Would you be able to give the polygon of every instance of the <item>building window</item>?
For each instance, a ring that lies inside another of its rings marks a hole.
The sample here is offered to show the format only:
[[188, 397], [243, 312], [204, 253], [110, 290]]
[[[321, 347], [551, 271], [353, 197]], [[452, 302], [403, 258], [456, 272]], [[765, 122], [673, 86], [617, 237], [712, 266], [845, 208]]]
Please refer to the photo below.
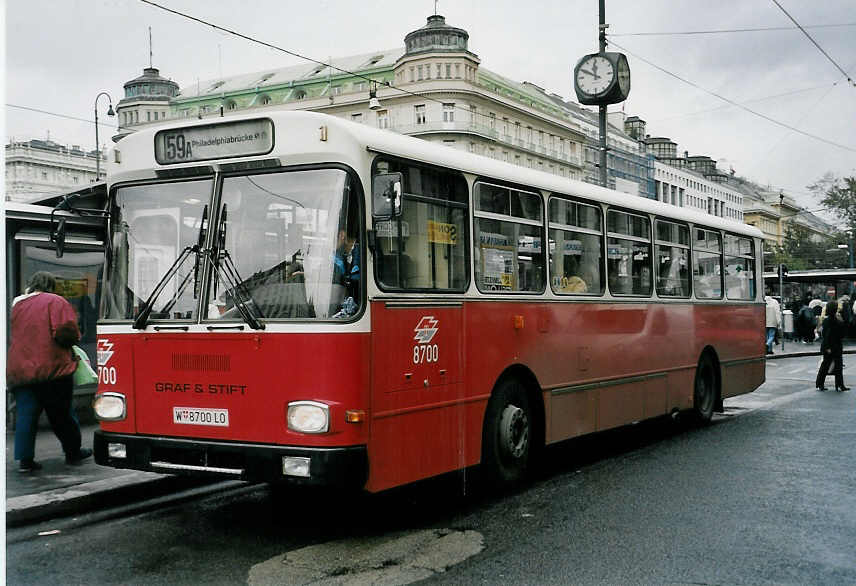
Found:
[[423, 66], [421, 65], [420, 64], [417, 68], [417, 80], [421, 81], [423, 78]]
[[151, 111], [147, 111], [146, 113], [146, 117], [147, 121], [151, 121]]
[[354, 91], [359, 92], [365, 91], [366, 87], [366, 82], [362, 81], [358, 82], [354, 82]]
[[455, 64], [455, 77], [456, 79], [460, 79], [460, 64]]
[[342, 91], [342, 86], [333, 86], [331, 90], [331, 94], [334, 95], [341, 95]]
[[237, 109], [237, 105], [235, 101], [231, 100], [227, 102], [227, 106], [226, 106], [228, 110], [233, 111]]
[[449, 123], [454, 122], [455, 103], [443, 103], [443, 122]]
[[423, 125], [427, 123], [426, 106], [424, 105], [414, 105], [415, 119], [415, 125]]
[[[267, 95], [263, 95], [261, 98], [260, 102], [262, 106], [270, 105], [272, 103], [272, 99]], [[341, 91], [341, 87], [338, 87], [334, 88], [334, 92], [337, 96]]]
[[489, 116], [489, 121], [490, 129], [493, 130], [496, 128], [496, 114], [490, 111]]
[[363, 114], [361, 113], [356, 113], [351, 115], [351, 121], [362, 124], [363, 120]]
[[388, 110], [378, 110], [377, 113], [377, 127], [381, 129], [385, 129], [389, 128], [389, 115]]
[[439, 79], [442, 77], [442, 64], [438, 63], [436, 65], [436, 78]]
[[447, 79], [451, 79], [451, 65], [452, 64], [448, 63], [446, 65], [446, 77]]

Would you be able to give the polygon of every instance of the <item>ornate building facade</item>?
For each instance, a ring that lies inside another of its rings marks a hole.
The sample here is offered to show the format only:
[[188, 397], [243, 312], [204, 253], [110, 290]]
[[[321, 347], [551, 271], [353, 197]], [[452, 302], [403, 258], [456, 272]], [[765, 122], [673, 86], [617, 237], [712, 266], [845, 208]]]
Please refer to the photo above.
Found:
[[49, 197], [82, 188], [88, 184], [96, 181], [96, 151], [83, 151], [79, 145], [66, 146], [52, 141], [35, 139], [23, 141], [12, 138], [5, 148], [5, 197], [6, 201], [27, 202], [45, 199]]

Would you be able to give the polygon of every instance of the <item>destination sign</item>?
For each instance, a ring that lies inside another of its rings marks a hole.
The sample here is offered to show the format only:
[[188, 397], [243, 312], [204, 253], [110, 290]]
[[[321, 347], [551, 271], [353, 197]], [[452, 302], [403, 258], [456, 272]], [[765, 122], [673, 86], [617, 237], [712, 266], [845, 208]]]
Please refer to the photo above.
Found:
[[268, 154], [272, 149], [274, 141], [273, 125], [270, 119], [257, 119], [164, 130], [155, 134], [155, 159], [160, 164], [173, 164], [236, 157]]

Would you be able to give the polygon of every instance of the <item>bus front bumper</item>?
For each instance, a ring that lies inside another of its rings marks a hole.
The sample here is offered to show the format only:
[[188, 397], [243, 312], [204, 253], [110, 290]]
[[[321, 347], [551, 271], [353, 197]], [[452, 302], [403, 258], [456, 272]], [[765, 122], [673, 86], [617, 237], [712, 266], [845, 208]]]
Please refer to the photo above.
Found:
[[368, 467], [366, 446], [355, 446], [328, 448], [316, 448], [164, 437], [129, 435], [96, 430], [94, 434], [94, 457], [98, 465], [171, 474], [228, 478], [252, 481], [281, 482], [303, 485], [328, 486], [344, 488], [362, 488], [366, 482]]

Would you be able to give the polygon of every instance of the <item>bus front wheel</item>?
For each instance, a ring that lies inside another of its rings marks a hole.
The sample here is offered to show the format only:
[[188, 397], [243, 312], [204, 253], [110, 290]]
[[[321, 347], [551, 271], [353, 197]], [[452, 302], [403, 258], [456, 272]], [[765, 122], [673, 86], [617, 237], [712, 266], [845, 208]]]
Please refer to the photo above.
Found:
[[718, 398], [716, 368], [713, 360], [708, 354], [704, 354], [700, 359], [697, 367], [694, 384], [693, 411], [694, 419], [699, 423], [703, 424], [710, 421]]
[[532, 449], [532, 415], [525, 387], [518, 380], [509, 379], [500, 383], [488, 402], [483, 432], [482, 465], [490, 479], [503, 483], [513, 483], [522, 479], [526, 472]]

